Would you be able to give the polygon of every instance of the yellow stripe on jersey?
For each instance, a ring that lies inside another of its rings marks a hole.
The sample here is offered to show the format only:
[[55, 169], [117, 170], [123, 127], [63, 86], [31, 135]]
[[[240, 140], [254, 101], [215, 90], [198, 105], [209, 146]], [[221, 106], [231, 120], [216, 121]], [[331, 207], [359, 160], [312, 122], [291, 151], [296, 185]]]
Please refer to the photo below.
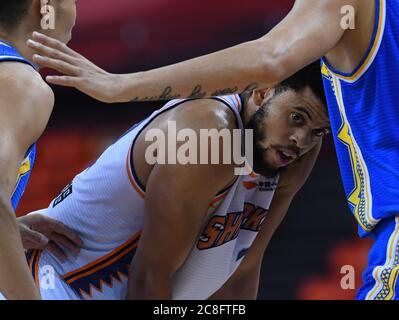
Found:
[[29, 155], [22, 163], [19, 169], [19, 170], [16, 181], [14, 192], [17, 188], [19, 184], [21, 179], [25, 174], [29, 173], [32, 168], [30, 158], [29, 160]]
[[322, 66], [321, 72], [323, 76], [324, 76], [328, 79], [330, 79], [330, 74], [328, 69], [325, 63], [323, 63]]
[[392, 234], [388, 242], [386, 262], [383, 266], [377, 266], [373, 271], [373, 277], [376, 283], [372, 290], [367, 294], [366, 299], [369, 300], [392, 300], [395, 296], [395, 290], [398, 278], [399, 272], [399, 217], [396, 217], [395, 221], [396, 223], [395, 229]]
[[23, 162], [20, 167], [17, 178], [17, 184], [22, 176], [23, 176], [31, 170], [31, 162], [28, 156]]
[[10, 47], [10, 45], [8, 45], [8, 44], [1, 41], [0, 40], [0, 45], [7, 46], [5, 47]]
[[19, 170], [19, 175], [17, 176], [21, 176], [25, 174], [31, 170], [31, 163], [29, 157], [25, 159], [21, 166]]
[[370, 189], [370, 184], [368, 171], [360, 149], [357, 144], [352, 132], [349, 122], [347, 118], [340, 84], [336, 77], [332, 77], [334, 89], [342, 121], [342, 124], [337, 135], [338, 139], [347, 146], [349, 153], [353, 176], [354, 182], [354, 187], [347, 200], [354, 206], [354, 214], [361, 227], [367, 232], [372, 230], [373, 228], [379, 221], [372, 217], [372, 197]]

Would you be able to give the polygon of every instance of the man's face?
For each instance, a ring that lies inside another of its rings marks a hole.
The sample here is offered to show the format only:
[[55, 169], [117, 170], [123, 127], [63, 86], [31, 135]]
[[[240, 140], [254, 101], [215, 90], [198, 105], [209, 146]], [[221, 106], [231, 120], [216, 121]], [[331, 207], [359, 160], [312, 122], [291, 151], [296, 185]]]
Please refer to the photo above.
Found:
[[72, 36], [72, 30], [76, 22], [76, 18], [77, 14], [76, 6], [77, 0], [53, 0], [48, 2], [48, 4], [53, 6], [55, 10], [55, 30], [47, 30], [42, 32], [61, 41], [62, 42], [67, 43], [71, 40]]
[[285, 167], [309, 151], [318, 144], [324, 135], [328, 134], [330, 125], [326, 108], [320, 99], [308, 87], [298, 92], [290, 89], [276, 95], [273, 90], [265, 94], [261, 101], [259, 98], [259, 92], [254, 92], [247, 104], [257, 104], [261, 106], [251, 118], [246, 127], [254, 130], [254, 161], [253, 168], [255, 172], [267, 176], [272, 175], [276, 173], [278, 169]]

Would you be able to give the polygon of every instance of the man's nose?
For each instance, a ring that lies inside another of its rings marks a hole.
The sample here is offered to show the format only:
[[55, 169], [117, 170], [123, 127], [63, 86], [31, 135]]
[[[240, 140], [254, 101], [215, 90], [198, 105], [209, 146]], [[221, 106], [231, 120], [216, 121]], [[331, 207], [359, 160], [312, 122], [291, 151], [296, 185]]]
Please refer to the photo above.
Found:
[[290, 137], [290, 141], [296, 145], [299, 149], [303, 149], [308, 148], [311, 142], [311, 131], [305, 128], [297, 128], [292, 134]]

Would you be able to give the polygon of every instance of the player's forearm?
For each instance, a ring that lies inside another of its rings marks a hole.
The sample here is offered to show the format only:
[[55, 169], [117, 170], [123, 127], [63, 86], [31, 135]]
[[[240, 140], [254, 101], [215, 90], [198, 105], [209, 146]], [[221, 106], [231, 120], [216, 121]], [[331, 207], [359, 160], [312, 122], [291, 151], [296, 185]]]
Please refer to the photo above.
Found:
[[115, 102], [158, 100], [167, 100], [175, 98], [202, 98], [212, 96], [240, 93], [247, 90], [252, 90], [258, 87], [270, 87], [280, 80], [273, 62], [273, 52], [267, 49], [261, 40], [249, 42], [218, 52], [170, 66], [139, 73], [116, 76], [115, 82], [118, 86], [119, 95], [114, 96]]
[[25, 256], [17, 222], [11, 206], [4, 197], [0, 195], [0, 281], [0, 291], [8, 300], [33, 300], [40, 299], [40, 296], [28, 267]]

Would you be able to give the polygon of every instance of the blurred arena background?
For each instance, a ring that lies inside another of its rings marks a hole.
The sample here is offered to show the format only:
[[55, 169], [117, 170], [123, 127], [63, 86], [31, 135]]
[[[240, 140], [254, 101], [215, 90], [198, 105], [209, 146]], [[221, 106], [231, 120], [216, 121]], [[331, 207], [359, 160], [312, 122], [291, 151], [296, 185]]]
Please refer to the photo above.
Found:
[[[74, 38], [70, 45], [96, 63], [110, 71], [118, 73], [140, 71], [173, 63], [224, 48], [262, 36], [288, 13], [294, 0], [253, 0], [249, 1], [225, 0], [134, 0], [85, 0], [78, 2], [78, 21], [74, 31]], [[367, 259], [368, 241], [358, 239], [356, 225], [345, 202], [331, 137], [324, 145], [319, 161], [307, 185], [296, 198], [285, 220], [275, 235], [265, 255], [258, 299], [353, 299], [356, 290], [343, 290], [340, 286], [342, 265], [352, 265], [356, 272], [356, 288], [361, 285], [361, 275]], [[56, 95], [56, 107], [47, 131], [40, 140], [37, 163], [25, 196], [18, 210], [18, 216], [46, 206], [75, 175], [84, 169], [110, 144], [127, 129], [163, 104], [157, 103], [145, 103], [110, 105], [101, 104], [71, 89], [54, 88]]]

